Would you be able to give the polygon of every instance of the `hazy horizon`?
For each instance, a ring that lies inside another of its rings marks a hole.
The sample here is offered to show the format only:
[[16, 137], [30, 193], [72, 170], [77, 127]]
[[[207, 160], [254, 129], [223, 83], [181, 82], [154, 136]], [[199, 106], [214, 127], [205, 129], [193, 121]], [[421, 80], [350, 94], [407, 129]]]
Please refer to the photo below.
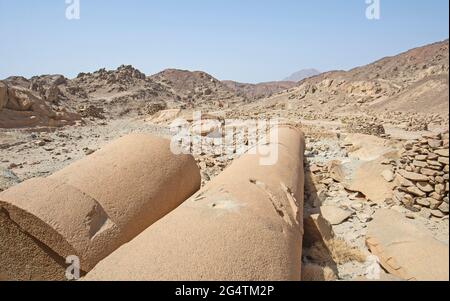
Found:
[[145, 1], [141, 0], [123, 1], [80, 1], [80, 20], [67, 20], [65, 13], [67, 6], [64, 0], [50, 0], [43, 3], [26, 0], [7, 1], [0, 0], [0, 32], [6, 41], [0, 51], [0, 78], [15, 76], [29, 77], [44, 74], [62, 74], [71, 79], [81, 72], [92, 72], [101, 68], [114, 69], [123, 64], [133, 66], [148, 75], [154, 74], [168, 68], [207, 72], [218, 79], [250, 83], [264, 82], [281, 80], [300, 70], [312, 68], [325, 72], [332, 70], [347, 70], [370, 63], [387, 56], [393, 56], [413, 48], [448, 39], [448, 0], [413, 1], [380, 1], [380, 20], [370, 20], [366, 18], [366, 0], [333, 1], [329, 0], [313, 1], [262, 1], [250, 0], [245, 2], [232, 0], [220, 3], [203, 0], [181, 1]]

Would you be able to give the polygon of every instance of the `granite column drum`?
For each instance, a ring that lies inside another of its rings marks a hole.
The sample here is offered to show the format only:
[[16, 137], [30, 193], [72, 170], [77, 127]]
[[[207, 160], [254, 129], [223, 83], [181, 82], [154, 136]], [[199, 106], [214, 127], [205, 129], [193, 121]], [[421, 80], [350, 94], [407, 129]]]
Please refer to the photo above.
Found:
[[49, 280], [64, 279], [67, 256], [75, 255], [79, 257], [82, 271], [87, 273], [101, 260], [181, 204], [200, 188], [200, 172], [192, 155], [176, 155], [171, 152], [169, 140], [143, 134], [132, 134], [119, 139], [91, 155], [46, 178], [37, 178], [26, 181], [0, 194], [0, 275], [4, 278], [19, 280]]

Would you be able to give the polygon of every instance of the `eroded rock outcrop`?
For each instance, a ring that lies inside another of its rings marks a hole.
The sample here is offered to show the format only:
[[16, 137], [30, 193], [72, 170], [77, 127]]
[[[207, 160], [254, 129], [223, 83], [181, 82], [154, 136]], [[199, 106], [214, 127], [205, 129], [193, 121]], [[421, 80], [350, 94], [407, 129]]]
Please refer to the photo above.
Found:
[[71, 113], [64, 109], [57, 111], [54, 110], [46, 103], [45, 98], [40, 97], [33, 91], [23, 87], [7, 85], [3, 83], [0, 83], [0, 128], [17, 128], [43, 126], [56, 127], [73, 124], [75, 121], [80, 119], [79, 114]]

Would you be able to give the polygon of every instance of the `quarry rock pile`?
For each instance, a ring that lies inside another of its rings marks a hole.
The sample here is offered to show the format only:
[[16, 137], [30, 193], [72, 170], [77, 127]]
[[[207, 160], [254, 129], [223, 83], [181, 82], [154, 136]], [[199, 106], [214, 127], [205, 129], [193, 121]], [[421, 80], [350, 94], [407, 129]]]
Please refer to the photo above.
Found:
[[406, 142], [403, 149], [401, 158], [396, 167], [396, 176], [395, 180], [396, 186], [394, 193], [394, 201], [402, 204], [406, 207], [414, 211], [420, 211], [427, 217], [433, 216], [437, 218], [441, 218], [449, 215], [449, 201], [448, 197], [449, 191], [449, 137], [448, 132], [444, 134], [428, 134], [423, 136], [422, 139]]
[[94, 78], [99, 81], [104, 81], [108, 85], [117, 84], [122, 87], [128, 85], [132, 84], [134, 80], [145, 80], [146, 77], [145, 74], [136, 69], [129, 65], [121, 65], [117, 70], [113, 71], [109, 71], [103, 68], [96, 71], [92, 73], [80, 73], [77, 77], [77, 82], [88, 82], [93, 80]]
[[0, 192], [10, 187], [19, 183], [20, 183], [20, 181], [18, 177], [11, 171], [7, 169], [1, 168], [0, 169]]
[[383, 122], [374, 118], [353, 117], [354, 118], [344, 118], [343, 122], [347, 131], [350, 133], [356, 133], [384, 137], [386, 133], [383, 124]]
[[82, 106], [82, 107], [78, 109], [78, 113], [84, 118], [104, 119], [105, 119], [104, 113], [105, 113], [103, 108], [100, 108], [93, 105], [88, 105], [90, 106]]
[[159, 112], [167, 109], [167, 104], [163, 102], [159, 102], [157, 103], [148, 104], [144, 110], [144, 114], [149, 115], [153, 115]]

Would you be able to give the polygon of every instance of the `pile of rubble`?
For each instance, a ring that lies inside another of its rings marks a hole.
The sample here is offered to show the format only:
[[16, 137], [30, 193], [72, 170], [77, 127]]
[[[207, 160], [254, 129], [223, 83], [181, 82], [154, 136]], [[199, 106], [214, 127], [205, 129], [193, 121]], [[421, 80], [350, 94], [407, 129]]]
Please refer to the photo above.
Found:
[[409, 209], [415, 212], [421, 212], [427, 217], [443, 218], [449, 214], [448, 196], [449, 190], [449, 134], [423, 135], [422, 139], [405, 143], [401, 159], [395, 164], [396, 174], [396, 187], [393, 195], [395, 201], [402, 204]]
[[30, 79], [29, 89], [35, 92], [37, 92], [42, 99], [50, 103], [58, 103], [61, 99], [65, 99], [65, 98], [60, 89], [60, 85], [64, 85], [67, 84], [67, 80], [64, 76], [60, 75], [45, 75], [43, 76], [36, 76]]
[[78, 113], [84, 118], [104, 119], [105, 119], [104, 112], [105, 111], [101, 108], [97, 107], [93, 105], [88, 105], [90, 106], [84, 106], [80, 108], [79, 107]]
[[310, 184], [305, 186], [305, 199], [310, 201], [311, 205], [316, 208], [321, 206], [324, 200], [328, 197], [328, 193], [334, 181], [329, 175], [332, 163], [324, 164], [318, 163], [310, 165], [305, 158], [305, 168], [311, 172], [311, 178], [306, 177], [306, 182]]
[[409, 120], [408, 120], [400, 125], [402, 127], [406, 130], [409, 131], [425, 131], [429, 130], [429, 124], [428, 120], [424, 119], [410, 117]]
[[153, 115], [159, 112], [167, 109], [167, 104], [164, 102], [155, 102], [157, 103], [152, 103], [147, 105], [144, 110], [146, 115]]
[[146, 78], [145, 74], [136, 69], [129, 65], [121, 65], [117, 70], [113, 71], [109, 71], [103, 68], [93, 73], [80, 73], [77, 77], [77, 81], [84, 82], [91, 81], [93, 77], [99, 80], [103, 80], [107, 82], [107, 84], [118, 83], [123, 85], [127, 85], [133, 82], [134, 79], [143, 80]]
[[354, 117], [356, 118], [344, 118], [343, 122], [348, 133], [356, 133], [376, 136], [381, 137], [386, 137], [385, 127], [381, 124], [384, 123], [374, 118]]
[[430, 127], [437, 126], [444, 126], [449, 124], [449, 119], [447, 114], [447, 116], [439, 114], [427, 114], [414, 112], [389, 111], [384, 113], [370, 112], [371, 115], [377, 115], [379, 119], [389, 121], [389, 123], [405, 130], [413, 132], [416, 131], [427, 131]]

